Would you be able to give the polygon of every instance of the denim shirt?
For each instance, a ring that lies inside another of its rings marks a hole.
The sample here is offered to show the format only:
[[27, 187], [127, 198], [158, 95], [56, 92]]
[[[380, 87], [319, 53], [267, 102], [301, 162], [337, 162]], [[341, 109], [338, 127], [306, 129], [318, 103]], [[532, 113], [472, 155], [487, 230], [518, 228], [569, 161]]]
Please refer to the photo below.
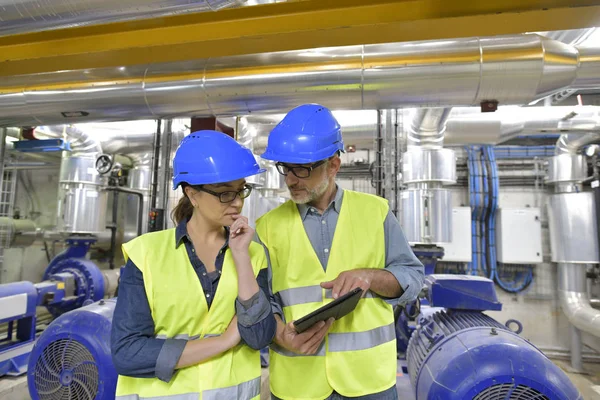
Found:
[[[128, 260], [120, 278], [118, 298], [113, 318], [111, 341], [112, 357], [118, 374], [126, 376], [142, 378], [157, 378], [168, 383], [172, 379], [177, 364], [187, 342], [182, 339], [155, 339], [155, 327], [149, 306], [144, 286], [143, 275], [132, 261]], [[276, 325], [269, 303], [268, 275], [267, 270], [262, 270], [256, 278], [260, 289], [258, 293], [246, 301], [236, 300], [236, 313], [238, 317], [238, 327], [242, 341], [252, 348], [258, 350], [268, 345], [275, 335]], [[173, 245], [177, 248], [181, 245], [185, 245], [187, 254], [201, 284], [209, 307], [210, 307], [219, 283], [225, 254], [228, 247], [228, 238], [218, 254], [215, 262], [216, 272], [208, 273], [205, 266], [196, 254], [187, 231], [187, 221], [183, 221], [176, 227]], [[228, 230], [225, 238], [229, 237]]]

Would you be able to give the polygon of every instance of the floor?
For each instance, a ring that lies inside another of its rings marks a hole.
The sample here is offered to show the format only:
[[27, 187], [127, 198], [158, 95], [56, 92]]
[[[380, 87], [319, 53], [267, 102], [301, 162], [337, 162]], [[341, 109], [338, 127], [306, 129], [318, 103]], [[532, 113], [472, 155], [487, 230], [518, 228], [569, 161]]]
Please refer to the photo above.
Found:
[[[585, 374], [571, 373], [568, 362], [561, 360], [553, 360], [558, 366], [562, 368], [582, 394], [585, 400], [600, 400], [600, 364], [596, 363], [588, 363], [584, 364]], [[27, 380], [24, 375], [23, 377], [8, 377], [0, 378], [0, 400], [30, 400], [27, 385]], [[408, 376], [402, 373], [400, 362], [397, 383], [397, 387], [400, 400], [415, 400]], [[269, 395], [268, 370], [263, 368], [261, 400], [269, 400]]]

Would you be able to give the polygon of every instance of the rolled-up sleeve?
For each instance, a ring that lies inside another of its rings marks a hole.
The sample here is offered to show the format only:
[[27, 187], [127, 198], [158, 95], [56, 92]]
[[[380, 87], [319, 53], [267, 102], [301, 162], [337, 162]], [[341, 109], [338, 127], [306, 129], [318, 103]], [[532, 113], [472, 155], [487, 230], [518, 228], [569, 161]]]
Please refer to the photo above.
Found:
[[385, 248], [386, 253], [385, 268], [396, 278], [403, 290], [403, 294], [397, 300], [398, 303], [403, 304], [414, 301], [418, 296], [422, 289], [424, 278], [424, 268], [422, 264], [415, 255], [410, 246], [406, 238], [398, 221], [390, 210], [384, 222]]
[[268, 297], [269, 296], [267, 268], [260, 271], [257, 277], [257, 282], [260, 289], [256, 294], [246, 301], [236, 300], [236, 311], [238, 318], [238, 327], [242, 340], [251, 348], [258, 350], [267, 346], [272, 340], [276, 331], [276, 324]]
[[155, 327], [144, 286], [143, 275], [130, 259], [121, 273], [119, 287], [119, 294], [113, 317], [111, 336], [111, 343], [112, 357], [117, 373], [121, 375], [142, 378], [157, 378], [168, 383], [174, 375], [176, 365], [186, 344], [186, 340], [174, 339], [158, 339], [154, 337]]

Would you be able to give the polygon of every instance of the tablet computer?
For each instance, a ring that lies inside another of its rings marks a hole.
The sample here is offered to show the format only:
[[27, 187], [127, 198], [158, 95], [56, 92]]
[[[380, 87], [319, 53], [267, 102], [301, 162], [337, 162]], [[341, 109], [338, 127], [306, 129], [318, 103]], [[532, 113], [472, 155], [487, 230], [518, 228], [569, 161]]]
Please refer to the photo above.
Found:
[[305, 316], [293, 322], [297, 332], [300, 333], [304, 332], [317, 322], [328, 320], [330, 318], [338, 319], [348, 314], [355, 309], [362, 295], [363, 291], [361, 288], [356, 288], [340, 297]]

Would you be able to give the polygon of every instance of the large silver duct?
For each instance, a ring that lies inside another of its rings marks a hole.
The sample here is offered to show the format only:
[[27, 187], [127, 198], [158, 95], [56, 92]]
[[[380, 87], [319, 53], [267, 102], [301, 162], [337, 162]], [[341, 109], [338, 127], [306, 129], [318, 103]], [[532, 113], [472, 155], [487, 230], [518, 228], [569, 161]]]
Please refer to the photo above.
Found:
[[0, 15], [0, 36], [14, 34], [18, 34], [99, 24], [148, 18], [162, 17], [171, 15], [220, 10], [227, 7], [242, 5], [247, 0], [126, 0], [79, 0], [75, 1], [53, 0], [1, 0], [0, 5], [2, 11]]
[[454, 108], [451, 113], [447, 122], [444, 138], [444, 143], [448, 145], [483, 144], [499, 144], [521, 135], [530, 135], [554, 133], [574, 133], [574, 135], [565, 136], [560, 139], [556, 149], [560, 152], [572, 153], [583, 145], [588, 143], [593, 136], [587, 135], [596, 132], [600, 132], [600, 107], [594, 106], [556, 106], [554, 107], [500, 107], [495, 113], [481, 113], [475, 108]]
[[[168, 64], [80, 71], [72, 71], [8, 78], [2, 82], [7, 87], [21, 87], [25, 89], [0, 94], [0, 126], [17, 126], [66, 123], [62, 112], [69, 112], [69, 121], [145, 119], [191, 115], [241, 115], [282, 112], [302, 103], [318, 101], [334, 109], [388, 109], [402, 107], [479, 106], [482, 101], [495, 100], [502, 104], [525, 104], [561, 90], [582, 85], [600, 85], [600, 72], [587, 64], [597, 65], [593, 57], [580, 60], [580, 52], [576, 47], [531, 34], [524, 35], [340, 47], [220, 58]], [[119, 104], [119, 112], [115, 112], [115, 104]]]
[[44, 126], [34, 129], [34, 136], [39, 139], [53, 137], [63, 138], [70, 143], [71, 151], [63, 151], [60, 167], [56, 231], [66, 235], [77, 235], [84, 234], [98, 236], [106, 232], [106, 219], [107, 193], [102, 190], [107, 180], [97, 172], [95, 164], [97, 156], [102, 153], [102, 147], [99, 141], [89, 135], [84, 131], [73, 126], [61, 125], [63, 126]]
[[401, 194], [403, 228], [407, 236], [408, 241], [412, 243], [447, 243], [451, 241], [452, 223], [452, 197], [450, 191], [441, 186], [456, 183], [456, 158], [453, 150], [443, 148], [446, 122], [451, 112], [450, 108], [413, 109], [408, 127], [407, 144], [408, 149], [402, 156], [403, 170], [402, 180], [407, 187]]
[[558, 263], [559, 291], [559, 298], [562, 310], [572, 324], [571, 335], [571, 364], [577, 371], [582, 369], [581, 355], [582, 349], [581, 330], [600, 338], [600, 311], [592, 308], [587, 292], [587, 278], [586, 273], [587, 265], [600, 263], [595, 199], [593, 192], [583, 191], [582, 183], [587, 179], [587, 163], [584, 156], [577, 154], [580, 147], [597, 139], [598, 125], [598, 114], [596, 110], [594, 119], [574, 122], [578, 114], [574, 112], [561, 120], [565, 124], [578, 127], [587, 126], [583, 133], [592, 128], [597, 131], [585, 134], [580, 139], [574, 138], [574, 134], [562, 135], [557, 144], [556, 155], [550, 160], [547, 181], [555, 186], [555, 194], [549, 196], [547, 202], [549, 222], [552, 261]]
[[407, 139], [409, 147], [414, 146], [419, 146], [431, 148], [442, 148], [447, 119], [450, 116], [451, 108], [420, 108], [413, 111], [414, 114], [411, 120]]

